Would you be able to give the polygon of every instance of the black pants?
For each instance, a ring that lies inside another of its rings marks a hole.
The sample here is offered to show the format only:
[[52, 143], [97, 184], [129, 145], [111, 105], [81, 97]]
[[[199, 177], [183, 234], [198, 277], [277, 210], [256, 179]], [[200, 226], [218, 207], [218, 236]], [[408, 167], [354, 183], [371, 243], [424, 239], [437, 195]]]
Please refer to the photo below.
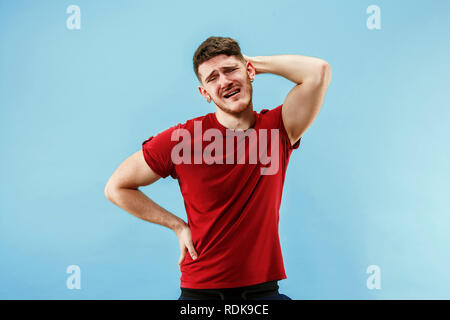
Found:
[[271, 299], [275, 297], [280, 297], [277, 299], [289, 299], [286, 295], [279, 295], [278, 288], [279, 290], [278, 281], [272, 281], [250, 286], [221, 289], [197, 289], [181, 288], [181, 295], [179, 300], [197, 299], [202, 300], [242, 300], [263, 299], [267, 297]]

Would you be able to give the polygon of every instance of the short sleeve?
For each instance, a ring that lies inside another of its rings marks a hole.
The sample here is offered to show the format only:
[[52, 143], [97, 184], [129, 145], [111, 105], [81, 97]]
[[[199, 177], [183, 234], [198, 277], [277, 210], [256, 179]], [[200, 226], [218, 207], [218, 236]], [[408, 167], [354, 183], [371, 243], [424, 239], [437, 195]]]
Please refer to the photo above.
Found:
[[175, 170], [175, 166], [171, 158], [171, 153], [173, 141], [171, 139], [172, 131], [176, 129], [179, 126], [174, 126], [160, 133], [155, 136], [152, 136], [146, 140], [142, 142], [142, 149], [144, 158], [146, 162], [153, 171], [163, 178], [165, 178], [170, 175], [175, 179], [177, 178]]
[[298, 149], [300, 145], [301, 138], [298, 139], [292, 146], [289, 137], [285, 128], [284, 123], [282, 118], [282, 114], [281, 110], [283, 105], [281, 105], [274, 109], [277, 111], [277, 115], [279, 118], [278, 122], [278, 126], [280, 130], [282, 143], [286, 146], [287, 150], [291, 150]]

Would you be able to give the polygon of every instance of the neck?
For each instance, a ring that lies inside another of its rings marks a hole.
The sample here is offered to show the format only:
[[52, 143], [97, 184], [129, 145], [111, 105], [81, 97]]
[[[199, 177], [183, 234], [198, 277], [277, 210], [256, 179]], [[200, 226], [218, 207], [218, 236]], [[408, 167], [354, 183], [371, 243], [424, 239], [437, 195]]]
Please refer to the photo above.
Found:
[[218, 107], [215, 113], [218, 122], [226, 128], [233, 130], [246, 130], [250, 128], [253, 124], [255, 120], [255, 116], [253, 110], [253, 106], [250, 104], [244, 111], [238, 114], [232, 114], [225, 112]]

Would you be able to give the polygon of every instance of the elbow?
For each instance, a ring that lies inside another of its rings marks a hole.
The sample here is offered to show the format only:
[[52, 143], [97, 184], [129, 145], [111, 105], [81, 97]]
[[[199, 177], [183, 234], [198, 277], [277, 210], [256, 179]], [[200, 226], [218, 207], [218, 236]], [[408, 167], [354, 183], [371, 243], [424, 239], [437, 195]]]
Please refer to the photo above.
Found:
[[114, 198], [115, 191], [114, 193], [115, 187], [109, 180], [104, 189], [104, 194], [107, 199], [113, 203], [115, 203]]
[[331, 78], [331, 68], [327, 61], [321, 60], [320, 60], [316, 67], [314, 72], [313, 72], [309, 78], [309, 82], [319, 87], [323, 87], [327, 88], [330, 82]]
[[331, 80], [331, 66], [327, 63], [329, 62], [324, 61], [322, 65], [322, 81], [327, 88]]
[[331, 68], [327, 61], [322, 60], [318, 66], [315, 75], [311, 78], [313, 83], [322, 88], [328, 88], [329, 84], [331, 80]]
[[106, 198], [110, 201], [112, 201], [112, 194], [108, 185], [109, 184], [107, 184], [104, 189], [104, 194]]
[[106, 185], [104, 189], [104, 194], [107, 199], [110, 200], [110, 193], [108, 185]]

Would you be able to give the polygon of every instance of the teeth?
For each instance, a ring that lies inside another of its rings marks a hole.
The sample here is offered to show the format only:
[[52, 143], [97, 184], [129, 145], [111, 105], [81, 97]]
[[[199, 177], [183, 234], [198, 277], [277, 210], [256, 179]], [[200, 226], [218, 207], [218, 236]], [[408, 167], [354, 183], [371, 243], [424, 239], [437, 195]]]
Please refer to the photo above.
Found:
[[224, 97], [228, 98], [239, 91], [240, 90], [236, 90], [227, 95]]

